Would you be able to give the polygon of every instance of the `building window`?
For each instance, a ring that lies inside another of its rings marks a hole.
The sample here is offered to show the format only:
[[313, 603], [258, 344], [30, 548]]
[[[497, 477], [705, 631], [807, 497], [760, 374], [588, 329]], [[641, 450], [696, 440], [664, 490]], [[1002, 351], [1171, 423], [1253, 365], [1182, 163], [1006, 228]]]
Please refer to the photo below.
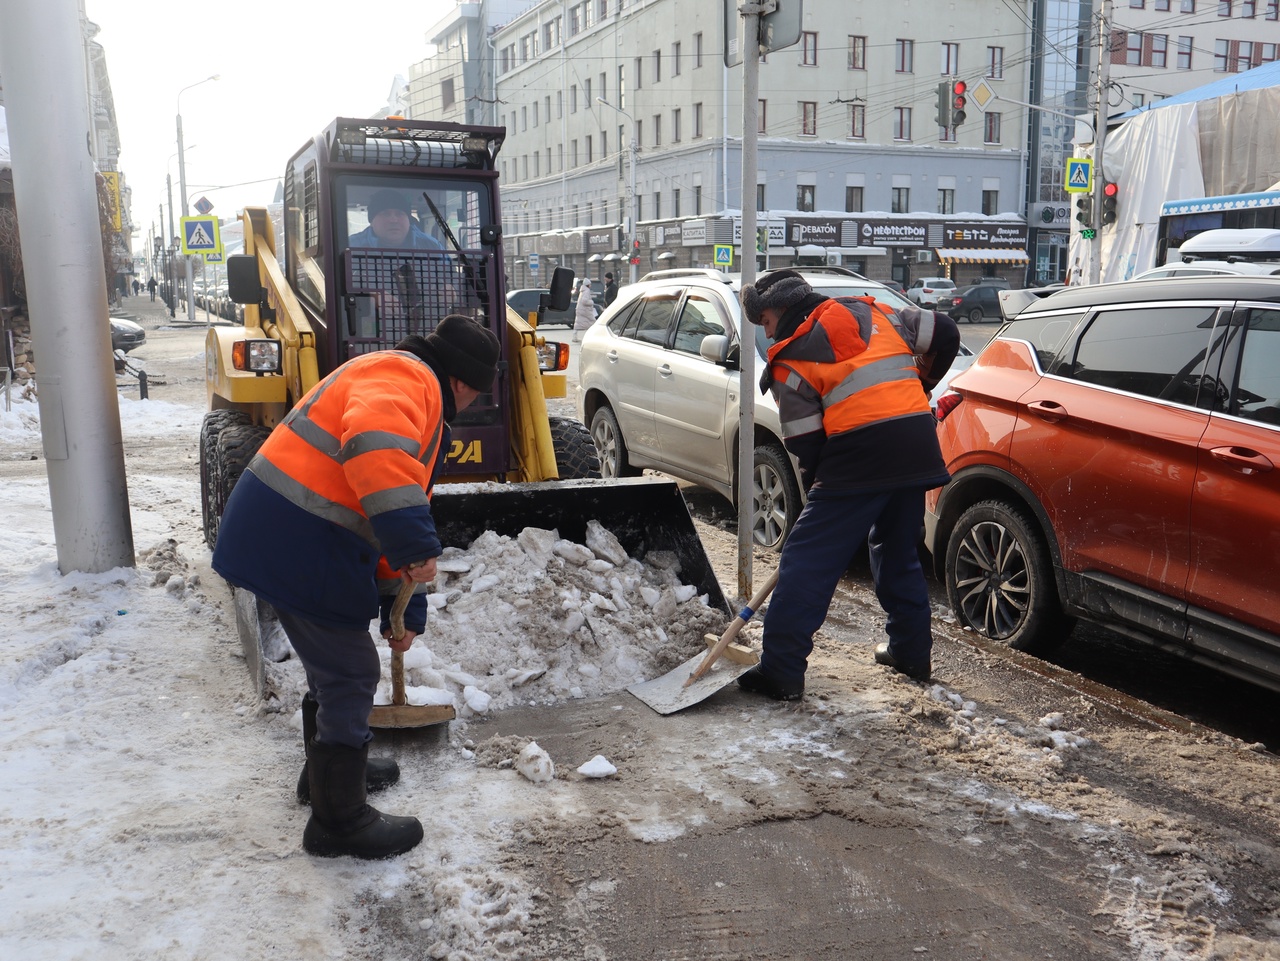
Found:
[[569, 92], [570, 96], [570, 113], [572, 114], [577, 112], [578, 108], [578, 88], [576, 84], [572, 84]]
[[959, 72], [959, 64], [960, 44], [955, 42], [942, 42], [941, 47], [941, 76], [957, 76]]
[[1238, 41], [1235, 62], [1234, 72], [1244, 72], [1249, 70], [1252, 66], [1253, 49], [1254, 45], [1251, 41]]
[[1129, 0], [1129, 7], [1132, 9], [1145, 9], [1145, 0]]
[[1160, 12], [1168, 12], [1171, 8], [1171, 0], [1155, 0], [1154, 7], [1155, 11]]
[[702, 214], [702, 189], [701, 185], [695, 185], [693, 189], [694, 193], [694, 208], [693, 212], [695, 216]]
[[865, 113], [866, 109], [865, 105], [859, 104], [853, 104], [850, 109], [850, 129], [849, 136], [853, 139], [865, 139]]
[[1280, 0], [1268, 0], [1265, 15], [1265, 19], [1274, 21], [1280, 19]]
[[1196, 9], [1196, 0], [1181, 0], [1181, 5], [1180, 9], [1182, 13], [1195, 13]]
[[910, 188], [906, 187], [893, 187], [891, 195], [891, 213], [908, 213], [910, 210], [910, 204], [909, 200]]
[[1126, 32], [1126, 65], [1142, 65], [1143, 34], [1137, 32]]
[[585, 162], [590, 165], [593, 161], [593, 137], [588, 134], [585, 138]]
[[528, 124], [528, 107], [521, 107], [521, 132], [527, 130]]
[[1215, 41], [1215, 53], [1214, 72], [1227, 72], [1229, 67], [1230, 41], [1223, 39]]
[[1141, 93], [1136, 93], [1132, 95], [1131, 101], [1134, 107], [1140, 108], [1145, 105], [1145, 94]]
[[673, 110], [672, 117], [672, 143], [679, 143], [682, 138], [682, 112], [679, 108]]
[[571, 167], [575, 168], [579, 165], [578, 148], [578, 141], [575, 139], [570, 141], [570, 161]]
[[1228, 18], [1232, 16], [1232, 0], [1219, 0], [1217, 14], [1219, 17]]
[[984, 114], [984, 144], [999, 144], [1001, 133], [1001, 114], [989, 111]]
[[641, 89], [643, 84], [642, 77], [642, 66], [643, 58], [637, 57], [634, 61], [634, 76], [633, 81], [635, 90]]
[[1275, 43], [1265, 43], [1259, 45], [1261, 49], [1260, 63], [1269, 63], [1277, 60], [1278, 45]]
[[659, 219], [662, 217], [661, 208], [661, 192], [654, 192], [653, 197], [653, 219]]
[[817, 102], [801, 102], [802, 124], [801, 134], [807, 136], [817, 136]]
[[912, 73], [914, 68], [914, 41], [898, 38], [895, 42], [895, 71], [899, 73]]
[[643, 120], [635, 120], [635, 143], [637, 148], [642, 147], [644, 139], [643, 136]]
[[954, 207], [954, 189], [939, 189], [937, 192], [937, 213], [942, 214], [952, 214], [955, 212]]
[[672, 64], [671, 68], [672, 76], [679, 76], [681, 71], [681, 42], [674, 42], [672, 45], [672, 57], [671, 55]]
[[982, 190], [982, 198], [981, 213], [985, 216], [995, 216], [998, 212], [998, 190]]
[[1163, 68], [1167, 67], [1168, 37], [1165, 35], [1154, 34], [1150, 36], [1151, 45], [1150, 62], [1150, 66]]
[[766, 192], [766, 185], [762, 183], [757, 185], [756, 194], [756, 207], [757, 211], [763, 211], [767, 209], [765, 204]]
[[1256, 0], [1242, 0], [1240, 14], [1241, 18], [1251, 19], [1256, 16]]
[[661, 146], [662, 140], [661, 115], [653, 115], [653, 136], [654, 138], [653, 143], [655, 147]]
[[845, 208], [846, 212], [861, 212], [863, 209], [863, 192], [864, 188], [860, 186], [846, 186], [845, 191]]
[[598, 97], [605, 100], [608, 100], [607, 85], [607, 73], [601, 72], [599, 75], [599, 88]]
[[694, 67], [699, 68], [703, 66], [703, 34], [700, 32], [694, 35]]
[[442, 110], [449, 110], [455, 105], [454, 82], [452, 78], [446, 78], [440, 83]]
[[796, 204], [796, 209], [803, 212], [811, 212], [815, 210], [815, 197], [816, 189], [815, 185], [807, 184], [799, 184], [797, 187]]
[[866, 70], [866, 46], [867, 40], [866, 36], [848, 35], [848, 70]]
[[681, 216], [681, 206], [680, 202], [681, 196], [681, 192], [679, 188], [673, 188], [672, 193], [672, 201], [673, 211], [672, 216], [677, 218]]
[[818, 66], [818, 36], [816, 32], [808, 31], [804, 31], [801, 38], [802, 44], [802, 65]]
[[695, 139], [701, 138], [703, 134], [703, 103], [695, 103], [693, 106], [693, 124], [692, 137]]
[[652, 82], [655, 83], [661, 82], [662, 76], [662, 55], [660, 50], [656, 50], [652, 52], [653, 68], [653, 75]]
[[607, 160], [609, 155], [607, 131], [600, 131], [600, 140], [601, 160]]
[[1177, 52], [1177, 69], [1182, 70], [1188, 70], [1192, 69], [1193, 37], [1187, 36], [1179, 36], [1177, 43], [1178, 47]]
[[767, 130], [766, 116], [767, 112], [767, 101], [761, 98], [758, 102], [758, 111], [757, 134], [765, 134]]
[[911, 141], [911, 108], [898, 107], [893, 109], [893, 139], [901, 141]]
[[576, 5], [570, 8], [570, 23], [569, 32], [570, 36], [575, 36], [580, 33], [583, 27], [583, 21], [582, 19], [583, 9], [580, 5]]
[[617, 68], [617, 88], [618, 106], [622, 109], [626, 109], [625, 65], [619, 65]]
[[593, 105], [591, 80], [588, 78], [583, 80], [583, 97], [584, 109], [591, 109]]
[[987, 68], [986, 77], [993, 79], [1003, 79], [1003, 71], [1004, 48], [996, 46], [987, 47]]

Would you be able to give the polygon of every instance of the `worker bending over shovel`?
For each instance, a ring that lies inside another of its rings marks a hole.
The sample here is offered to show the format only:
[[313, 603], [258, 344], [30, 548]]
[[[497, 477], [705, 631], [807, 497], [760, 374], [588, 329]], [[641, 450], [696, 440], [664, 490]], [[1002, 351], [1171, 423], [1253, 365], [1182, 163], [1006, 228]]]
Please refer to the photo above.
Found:
[[739, 677], [740, 688], [785, 702], [800, 699], [814, 634], [824, 622], [838, 581], [869, 537], [871, 567], [878, 599], [886, 613], [888, 641], [875, 647], [874, 660], [916, 680], [928, 680], [931, 674], [931, 611], [927, 586], [917, 551], [926, 491], [950, 480], [941, 455], [927, 393], [948, 370], [961, 344], [958, 329], [951, 317], [912, 306], [898, 311], [869, 297], [832, 299], [816, 293], [796, 271], [778, 270], [741, 290], [745, 316], [773, 340], [760, 385], [777, 399], [785, 446], [797, 459], [808, 501], [781, 551], [778, 583], [764, 617], [760, 663]]
[[426, 595], [417, 595], [405, 613], [405, 634], [391, 638], [389, 611], [402, 580], [433, 582], [441, 547], [428, 498], [449, 447], [451, 421], [480, 395], [493, 389], [500, 347], [495, 334], [466, 317], [450, 314], [427, 336], [410, 335], [393, 349], [352, 358], [314, 387], [273, 431], [234, 488], [222, 516], [212, 566], [223, 578], [271, 603], [305, 670], [309, 689], [302, 705], [306, 760], [297, 795], [313, 809], [302, 839], [309, 854], [379, 859], [404, 853], [420, 843], [424, 831], [417, 818], [386, 815], [366, 803], [366, 792], [396, 783], [400, 774], [394, 761], [368, 760], [369, 718], [382, 668], [368, 624], [381, 611], [383, 636], [402, 654], [425, 627]]

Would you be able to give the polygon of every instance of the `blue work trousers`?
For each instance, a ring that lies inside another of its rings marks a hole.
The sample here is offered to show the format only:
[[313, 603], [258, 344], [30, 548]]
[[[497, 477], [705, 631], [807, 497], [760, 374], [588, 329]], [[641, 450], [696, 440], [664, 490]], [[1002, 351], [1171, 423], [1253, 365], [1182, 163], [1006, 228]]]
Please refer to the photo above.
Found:
[[928, 662], [932, 648], [931, 611], [928, 589], [917, 551], [924, 511], [924, 489], [846, 492], [811, 489], [808, 502], [785, 543], [781, 554], [779, 581], [768, 604], [763, 625], [761, 671], [784, 686], [802, 685], [815, 633], [825, 621], [837, 584], [864, 543], [869, 543], [871, 567], [878, 600], [888, 616], [886, 627], [890, 653], [899, 663], [914, 664]]
[[367, 630], [329, 626], [278, 610], [280, 622], [304, 668], [311, 693], [318, 703], [317, 738], [323, 744], [360, 748], [373, 737], [368, 722], [381, 672], [381, 665], [374, 639]]

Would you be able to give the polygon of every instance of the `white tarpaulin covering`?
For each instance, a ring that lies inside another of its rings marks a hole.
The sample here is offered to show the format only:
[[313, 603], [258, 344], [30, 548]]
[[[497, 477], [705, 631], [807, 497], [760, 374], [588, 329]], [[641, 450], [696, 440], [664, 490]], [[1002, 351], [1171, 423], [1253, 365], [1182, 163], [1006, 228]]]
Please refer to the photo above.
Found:
[[[1280, 86], [1271, 86], [1204, 100], [1147, 110], [1133, 117], [1108, 135], [1104, 145], [1103, 175], [1120, 186], [1117, 223], [1101, 231], [1102, 265], [1101, 282], [1124, 280], [1155, 265], [1157, 234], [1162, 205], [1167, 201], [1263, 190], [1280, 178], [1280, 129], [1273, 118], [1280, 116]], [[1072, 283], [1087, 282], [1092, 245], [1073, 230], [1070, 251]]]
[[9, 140], [7, 130], [7, 119], [4, 106], [0, 105], [0, 169], [7, 168], [10, 166], [10, 157]]

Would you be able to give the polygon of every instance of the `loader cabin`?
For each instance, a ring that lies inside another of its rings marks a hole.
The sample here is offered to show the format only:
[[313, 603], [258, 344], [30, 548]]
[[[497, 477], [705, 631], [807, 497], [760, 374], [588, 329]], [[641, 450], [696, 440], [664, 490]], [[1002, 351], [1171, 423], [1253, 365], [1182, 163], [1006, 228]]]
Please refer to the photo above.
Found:
[[[504, 339], [505, 298], [495, 159], [505, 133], [504, 129], [395, 119], [384, 121], [338, 119], [288, 161], [284, 183], [284, 271], [316, 332], [319, 367], [325, 373], [360, 353], [391, 348], [408, 333], [427, 335], [446, 314], [455, 313], [475, 318]], [[483, 395], [454, 422], [480, 443], [452, 456], [468, 459], [466, 467], [480, 474], [505, 470], [508, 400], [500, 377], [493, 394]]]

